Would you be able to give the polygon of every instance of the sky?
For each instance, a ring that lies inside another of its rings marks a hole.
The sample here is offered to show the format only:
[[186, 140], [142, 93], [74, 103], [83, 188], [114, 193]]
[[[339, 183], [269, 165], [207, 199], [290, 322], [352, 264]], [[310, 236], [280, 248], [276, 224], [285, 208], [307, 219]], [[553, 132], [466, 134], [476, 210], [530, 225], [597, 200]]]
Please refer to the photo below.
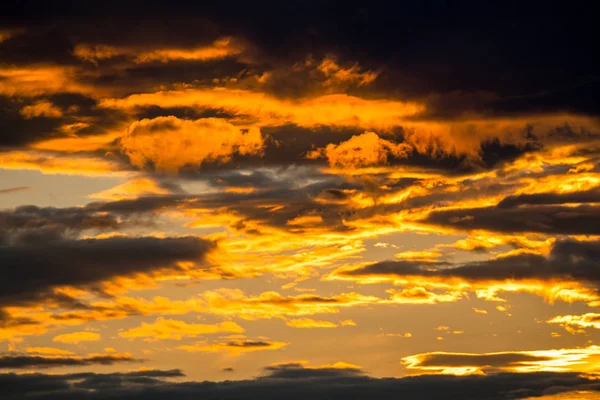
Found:
[[0, 6], [0, 389], [8, 399], [350, 399], [591, 399], [600, 397], [600, 83], [594, 13], [570, 1], [525, 6], [519, 3], [423, 1], [213, 3], [173, 1], [38, 2], [5, 0]]

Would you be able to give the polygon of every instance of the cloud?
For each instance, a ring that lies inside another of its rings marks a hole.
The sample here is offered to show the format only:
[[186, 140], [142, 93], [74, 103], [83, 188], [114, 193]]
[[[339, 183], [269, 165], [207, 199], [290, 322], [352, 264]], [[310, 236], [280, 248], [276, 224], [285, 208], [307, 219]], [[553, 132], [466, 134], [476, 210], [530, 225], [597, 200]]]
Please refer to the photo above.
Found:
[[117, 200], [134, 199], [141, 196], [156, 195], [165, 195], [170, 194], [181, 189], [179, 189], [173, 185], [168, 185], [158, 181], [148, 178], [138, 178], [94, 194], [88, 196], [92, 198], [107, 200]]
[[23, 191], [29, 190], [32, 188], [28, 187], [20, 186], [22, 187], [17, 187], [2, 189], [0, 189], [0, 194], [6, 194]]
[[228, 332], [233, 333], [243, 333], [245, 330], [235, 323], [229, 321], [211, 325], [207, 324], [189, 324], [183, 321], [167, 319], [160, 317], [152, 324], [142, 322], [141, 326], [120, 332], [119, 336], [132, 339], [139, 338], [145, 338], [146, 341], [165, 340], [180, 340], [185, 337], [195, 337], [200, 335], [220, 333]]
[[600, 348], [596, 346], [590, 346], [585, 348], [530, 351], [512, 351], [489, 353], [463, 353], [439, 352], [423, 353], [404, 357], [402, 361], [406, 368], [423, 372], [451, 374], [465, 374], [497, 372], [565, 372], [569, 371], [590, 372], [596, 372], [595, 361], [600, 355]]
[[432, 301], [438, 298], [435, 293], [428, 292], [424, 287], [451, 289], [457, 290], [445, 293], [440, 297], [449, 301], [460, 299], [463, 291], [472, 290], [480, 297], [488, 300], [503, 301], [496, 296], [498, 292], [507, 291], [512, 292], [523, 291], [537, 294], [551, 300], [576, 301], [585, 301], [594, 305], [600, 299], [597, 292], [600, 281], [596, 264], [599, 256], [600, 243], [596, 241], [561, 240], [556, 242], [547, 256], [525, 252], [458, 265], [450, 264], [446, 262], [424, 261], [385, 261], [352, 268], [341, 268], [334, 272], [329, 278], [356, 280], [363, 283], [371, 283], [391, 281], [398, 285], [416, 285], [416, 287], [399, 291], [391, 290], [392, 296], [406, 297]]
[[558, 316], [554, 317], [547, 321], [547, 323], [554, 324], [558, 324], [565, 328], [568, 331], [574, 334], [577, 333], [585, 333], [587, 329], [600, 329], [600, 314], [596, 313], [587, 313], [582, 315], [568, 315]]
[[457, 229], [470, 231], [480, 229], [499, 232], [513, 233], [518, 232], [536, 232], [549, 234], [592, 235], [600, 234], [598, 220], [600, 207], [593, 205], [583, 205], [575, 207], [559, 206], [537, 206], [512, 208], [492, 207], [438, 211], [434, 211], [427, 216], [425, 221], [433, 224], [452, 227]]
[[331, 166], [348, 167], [358, 167], [382, 164], [386, 164], [390, 156], [398, 158], [406, 158], [412, 151], [412, 147], [404, 143], [397, 143], [381, 138], [374, 132], [366, 132], [362, 134], [354, 136], [347, 141], [336, 144], [330, 144], [324, 148], [316, 150], [308, 154], [307, 158], [313, 158], [326, 157]]
[[144, 360], [134, 358], [128, 353], [92, 354], [85, 356], [28, 355], [9, 353], [0, 354], [0, 369], [50, 368], [57, 367], [66, 367], [87, 366], [96, 364], [101, 365], [111, 365], [119, 363], [132, 362], [140, 362]]
[[276, 342], [265, 339], [250, 339], [242, 337], [240, 338], [234, 338], [223, 341], [214, 341], [210, 343], [206, 342], [199, 342], [193, 345], [187, 345], [179, 346], [176, 348], [189, 352], [200, 352], [204, 353], [225, 352], [231, 355], [237, 356], [243, 353], [267, 350], [278, 350], [288, 345], [290, 343], [282, 342]]
[[162, 107], [187, 107], [191, 106], [220, 109], [240, 115], [248, 115], [260, 127], [293, 124], [303, 127], [315, 127], [320, 125], [343, 126], [358, 126], [366, 128], [387, 127], [396, 125], [406, 117], [414, 115], [423, 110], [423, 106], [415, 103], [386, 100], [369, 100], [345, 94], [332, 94], [298, 101], [278, 99], [265, 93], [236, 89], [217, 87], [204, 89], [189, 89], [138, 94], [131, 95], [122, 99], [112, 98], [103, 99], [99, 105], [107, 108], [128, 109], [136, 107], [155, 105]]
[[339, 326], [333, 322], [327, 321], [323, 321], [315, 320], [308, 318], [302, 318], [300, 319], [291, 319], [286, 321], [286, 325], [296, 328], [335, 328]]
[[50, 102], [46, 100], [42, 100], [35, 103], [24, 107], [20, 111], [24, 118], [28, 119], [33, 118], [39, 117], [54, 118], [58, 118], [63, 115], [62, 110]]
[[31, 170], [40, 171], [45, 174], [81, 175], [88, 176], [127, 175], [128, 173], [124, 165], [118, 160], [107, 158], [103, 158], [87, 155], [80, 155], [76, 154], [67, 156], [49, 152], [28, 150], [13, 150], [15, 151], [0, 152], [0, 168], [8, 170]]
[[205, 303], [206, 308], [216, 315], [234, 316], [250, 320], [278, 318], [289, 316], [304, 316], [325, 313], [337, 313], [340, 308], [364, 305], [380, 301], [379, 297], [361, 295], [357, 293], [345, 293], [329, 297], [309, 294], [303, 294], [295, 296], [284, 296], [276, 292], [264, 292], [256, 296], [247, 296], [241, 291], [237, 289], [220, 289], [220, 290], [204, 292], [201, 296]]
[[300, 363], [291, 363], [267, 367], [263, 376], [250, 380], [215, 382], [174, 382], [170, 380], [185, 376], [178, 370], [153, 370], [106, 374], [88, 372], [68, 374], [0, 374], [0, 380], [6, 399], [41, 398], [49, 395], [58, 400], [84, 396], [91, 399], [97, 399], [109, 397], [132, 400], [167, 397], [188, 400], [200, 398], [209, 399], [231, 400], [245, 398], [278, 399], [284, 397], [292, 400], [309, 398], [319, 400], [335, 398], [349, 398], [364, 399], [374, 397], [381, 399], [414, 398], [422, 397], [443, 400], [465, 399], [472, 400], [493, 400], [505, 398], [522, 399], [541, 396], [548, 393], [554, 394], [584, 390], [595, 392], [599, 389], [593, 377], [575, 373], [540, 372], [536, 373], [502, 373], [487, 375], [456, 376], [430, 375], [399, 378], [372, 378], [362, 374], [361, 370], [350, 366], [343, 368], [332, 366], [311, 367]]
[[122, 57], [133, 58], [133, 62], [139, 64], [143, 63], [160, 62], [165, 63], [171, 61], [191, 61], [195, 60], [206, 61], [221, 59], [238, 55], [243, 51], [243, 47], [239, 40], [229, 37], [225, 37], [216, 40], [210, 45], [191, 48], [172, 48], [166, 47], [162, 48], [158, 47], [152, 48], [121, 47], [106, 45], [92, 45], [80, 44], [75, 47], [74, 54], [79, 59], [96, 63], [100, 61], [117, 57]]
[[74, 333], [62, 334], [55, 336], [52, 340], [55, 342], [70, 344], [77, 344], [81, 342], [94, 341], [99, 341], [101, 338], [100, 334], [93, 332], [72, 332]]
[[1, 286], [0, 305], [24, 304], [54, 297], [54, 289], [63, 286], [71, 286], [101, 289], [103, 281], [143, 273], [151, 274], [166, 270], [183, 272], [179, 264], [183, 262], [193, 263], [202, 269], [206, 254], [215, 247], [214, 243], [193, 236], [168, 238], [145, 237], [132, 238], [128, 237], [115, 237], [103, 239], [85, 239], [81, 240], [59, 239], [13, 245], [0, 247], [0, 256], [3, 261], [0, 267]]
[[57, 356], [71, 355], [75, 354], [73, 352], [61, 349], [48, 347], [28, 347], [26, 351], [28, 352], [26, 353], [32, 353], [44, 355], [52, 355]]
[[246, 155], [261, 155], [264, 144], [260, 129], [251, 127], [246, 132], [223, 119], [209, 118], [192, 121], [179, 119], [175, 117], [160, 117], [152, 119], [146, 119], [132, 123], [124, 136], [119, 139], [119, 145], [121, 149], [130, 159], [133, 164], [141, 168], [145, 167], [150, 163], [155, 166], [157, 170], [175, 171], [187, 165], [201, 165], [204, 161], [226, 162], [235, 154]]

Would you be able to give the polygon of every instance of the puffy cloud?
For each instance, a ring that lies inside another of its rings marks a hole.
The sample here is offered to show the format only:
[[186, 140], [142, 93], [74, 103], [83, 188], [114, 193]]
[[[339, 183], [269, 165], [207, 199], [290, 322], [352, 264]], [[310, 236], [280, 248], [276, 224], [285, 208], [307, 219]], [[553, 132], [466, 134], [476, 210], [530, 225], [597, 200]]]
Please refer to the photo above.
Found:
[[205, 161], [224, 162], [229, 161], [234, 154], [247, 155], [261, 155], [264, 144], [260, 129], [253, 127], [245, 131], [222, 119], [212, 118], [201, 119], [193, 121], [179, 119], [175, 117], [159, 117], [152, 119], [146, 119], [132, 123], [124, 136], [119, 139], [119, 145], [122, 151], [130, 158], [132, 163], [139, 167], [145, 167], [150, 163], [160, 170], [175, 171], [187, 165], [200, 165]]
[[39, 117], [56, 118], [63, 116], [62, 110], [50, 102], [46, 100], [42, 100], [30, 105], [26, 106], [21, 109], [21, 114], [27, 119]]
[[331, 166], [348, 167], [357, 167], [384, 164], [388, 162], [388, 157], [405, 158], [412, 152], [412, 147], [404, 143], [397, 143], [381, 138], [374, 132], [366, 132], [362, 134], [354, 136], [347, 141], [337, 144], [329, 144], [326, 148], [313, 151], [307, 156], [310, 158], [326, 157]]

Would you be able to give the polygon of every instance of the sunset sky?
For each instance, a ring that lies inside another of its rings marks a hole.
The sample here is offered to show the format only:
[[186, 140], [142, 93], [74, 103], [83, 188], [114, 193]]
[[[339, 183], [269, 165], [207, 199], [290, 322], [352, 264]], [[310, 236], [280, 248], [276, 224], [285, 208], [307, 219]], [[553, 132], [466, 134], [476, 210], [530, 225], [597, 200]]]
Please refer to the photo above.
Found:
[[527, 8], [518, 3], [422, 1], [206, 3], [174, 1], [2, 1], [0, 7], [0, 394], [11, 399], [276, 399], [600, 399], [600, 74], [594, 13], [569, 1]]

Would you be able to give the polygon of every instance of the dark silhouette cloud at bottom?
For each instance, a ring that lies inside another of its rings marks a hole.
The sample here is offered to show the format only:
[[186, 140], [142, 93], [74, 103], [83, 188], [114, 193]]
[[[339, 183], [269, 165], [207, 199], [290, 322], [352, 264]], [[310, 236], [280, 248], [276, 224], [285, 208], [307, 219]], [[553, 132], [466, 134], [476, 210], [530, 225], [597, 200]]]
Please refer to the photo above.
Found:
[[166, 379], [184, 377], [180, 370], [154, 370], [107, 374], [83, 373], [59, 375], [33, 374], [0, 374], [0, 383], [4, 399], [115, 399], [130, 400], [179, 399], [227, 400], [256, 399], [310, 399], [314, 400], [349, 399], [394, 399], [483, 400], [522, 399], [581, 390], [600, 392], [600, 385], [593, 378], [574, 373], [503, 373], [488, 375], [454, 376], [440, 375], [428, 375], [398, 378], [371, 378], [357, 368], [309, 367], [287, 364], [265, 368], [265, 375], [250, 380], [213, 382], [173, 382]]

